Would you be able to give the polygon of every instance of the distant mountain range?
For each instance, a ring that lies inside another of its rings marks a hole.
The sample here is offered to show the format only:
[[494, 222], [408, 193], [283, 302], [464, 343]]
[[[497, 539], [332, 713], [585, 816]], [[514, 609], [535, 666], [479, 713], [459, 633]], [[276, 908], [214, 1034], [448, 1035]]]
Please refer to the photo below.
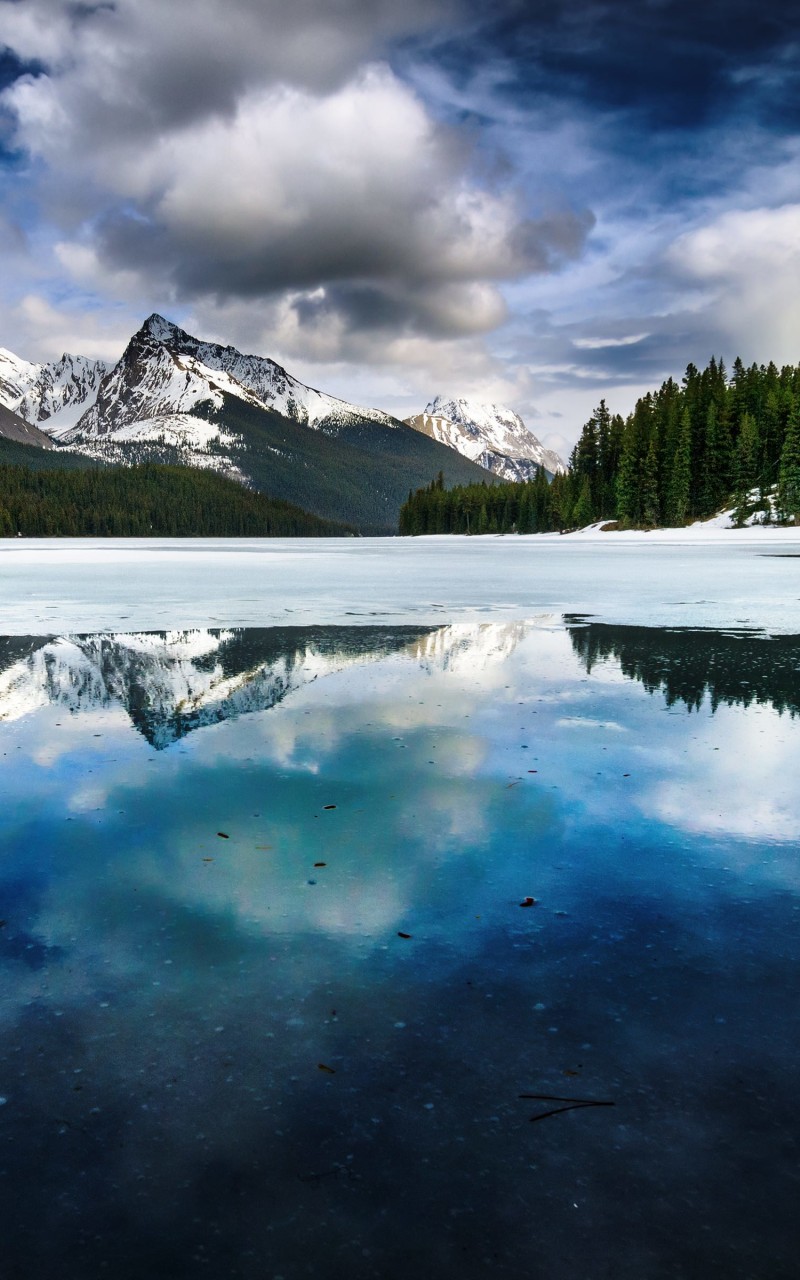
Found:
[[557, 453], [545, 448], [515, 412], [503, 406], [486, 404], [466, 399], [445, 399], [438, 395], [422, 413], [406, 420], [407, 425], [451, 448], [507, 481], [525, 481], [533, 479], [540, 466], [551, 476], [567, 470]]
[[559, 458], [545, 450], [512, 411], [460, 401], [434, 401], [420, 418], [404, 423], [379, 410], [358, 407], [305, 385], [272, 360], [195, 338], [155, 313], [131, 339], [115, 367], [69, 354], [52, 364], [34, 365], [0, 348], [0, 436], [39, 447], [64, 449], [109, 464], [155, 461], [214, 469], [249, 486], [331, 519], [348, 521], [367, 533], [394, 531], [400, 507], [411, 489], [425, 486], [442, 470], [447, 484], [463, 484], [490, 477], [526, 479], [542, 464], [551, 474], [564, 468]]

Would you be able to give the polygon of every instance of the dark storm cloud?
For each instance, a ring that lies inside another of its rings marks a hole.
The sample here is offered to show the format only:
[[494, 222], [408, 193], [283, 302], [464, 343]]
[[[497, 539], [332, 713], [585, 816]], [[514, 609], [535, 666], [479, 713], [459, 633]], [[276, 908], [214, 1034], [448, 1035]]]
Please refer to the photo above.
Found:
[[11, 51], [7, 48], [0, 47], [0, 93], [22, 75], [37, 71], [36, 64], [26, 64]]
[[[8, 48], [0, 45], [0, 95], [18, 80], [25, 76], [33, 76], [41, 73], [43, 67], [35, 61], [26, 61], [18, 57]], [[12, 114], [5, 109], [0, 100], [0, 166], [11, 164], [18, 158], [18, 153], [11, 141], [13, 133], [14, 123]]]
[[337, 0], [336, 5], [321, 5], [315, 0], [191, 0], [118, 0], [114, 3], [76, 4], [58, 0], [26, 0], [24, 7], [13, 0], [0, 0], [0, 14], [6, 10], [7, 42], [20, 57], [35, 55], [60, 83], [60, 98], [66, 109], [63, 124], [86, 142], [124, 141], [184, 126], [216, 114], [230, 115], [246, 90], [266, 82], [296, 85], [315, 93], [327, 93], [344, 83], [365, 60], [381, 56], [394, 39], [434, 28], [452, 9], [451, 0], [408, 0], [400, 7], [391, 0]]
[[413, 0], [399, 11], [389, 0], [340, 0], [333, 14], [314, 0], [240, 0], [224, 8], [214, 0], [175, 0], [166, 13], [154, 0], [121, 0], [113, 7], [71, 6], [58, 0], [34, 0], [12, 27], [18, 50], [36, 50], [49, 69], [39, 82], [25, 76], [5, 98], [18, 123], [17, 141], [43, 163], [50, 216], [74, 233], [76, 198], [83, 200], [84, 244], [62, 247], [62, 259], [94, 272], [95, 280], [122, 271], [143, 290], [187, 302], [200, 298], [259, 300], [286, 291], [338, 286], [326, 295], [326, 308], [342, 300], [341, 322], [360, 328], [362, 312], [394, 316], [402, 328], [469, 334], [495, 326], [506, 315], [495, 282], [558, 269], [581, 253], [594, 216], [583, 208], [531, 219], [507, 178], [490, 184], [473, 170], [474, 138], [437, 120], [420, 97], [375, 54], [387, 52], [397, 38], [426, 31], [452, 9], [446, 0], [432, 6]]
[[[533, 6], [523, 0], [507, 0], [487, 16], [476, 6], [470, 39], [453, 38], [440, 46], [436, 54], [465, 79], [491, 56], [507, 62], [506, 93], [534, 98], [552, 94], [598, 110], [632, 110], [648, 128], [693, 129], [735, 109], [744, 96], [774, 118], [775, 127], [791, 128], [797, 117], [798, 105], [774, 103], [774, 66], [796, 42], [796, 5], [785, 0], [765, 4], [750, 0], [705, 0], [701, 5], [685, 0], [654, 0], [650, 3], [575, 3], [559, 0]], [[798, 83], [797, 57], [782, 69], [783, 83]]]
[[465, 244], [463, 253], [446, 254], [441, 238], [433, 237], [424, 206], [417, 221], [411, 208], [402, 210], [406, 217], [391, 223], [391, 208], [386, 208], [386, 221], [376, 217], [374, 205], [358, 210], [355, 191], [345, 190], [341, 220], [330, 209], [314, 208], [309, 215], [281, 228], [270, 228], [268, 201], [258, 210], [258, 236], [241, 243], [234, 228], [204, 227], [190, 234], [139, 214], [122, 213], [107, 217], [99, 226], [97, 242], [102, 259], [110, 269], [136, 270], [146, 261], [149, 273], [167, 275], [181, 297], [212, 293], [220, 298], [257, 297], [288, 289], [307, 289], [328, 282], [339, 286], [324, 305], [336, 296], [357, 327], [387, 324], [392, 317], [410, 316], [411, 299], [443, 284], [498, 279], [553, 271], [579, 256], [595, 221], [591, 213], [566, 211], [537, 220], [524, 219], [502, 228], [492, 244]]

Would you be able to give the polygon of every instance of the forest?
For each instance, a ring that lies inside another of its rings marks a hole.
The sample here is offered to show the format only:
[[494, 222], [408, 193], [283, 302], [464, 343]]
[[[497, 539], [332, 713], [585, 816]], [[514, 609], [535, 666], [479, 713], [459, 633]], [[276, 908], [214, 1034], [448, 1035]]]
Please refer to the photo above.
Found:
[[604, 399], [586, 424], [570, 456], [568, 470], [548, 484], [543, 474], [527, 484], [473, 485], [445, 490], [440, 477], [410, 496], [401, 511], [400, 532], [405, 534], [566, 531], [604, 520], [623, 528], [680, 527], [730, 507], [736, 524], [751, 520], [789, 524], [800, 522], [800, 366], [753, 365], [747, 367], [737, 358], [729, 379], [723, 363], [713, 358], [702, 372], [690, 363], [680, 384], [670, 378], [656, 391], [644, 395], [627, 418], [609, 413]]
[[139, 536], [269, 537], [274, 536], [342, 536], [353, 532], [352, 527], [328, 521], [281, 500], [270, 498], [214, 472], [185, 467], [149, 463], [131, 467], [100, 467], [91, 465], [69, 470], [44, 469], [0, 463], [0, 536], [38, 537]]

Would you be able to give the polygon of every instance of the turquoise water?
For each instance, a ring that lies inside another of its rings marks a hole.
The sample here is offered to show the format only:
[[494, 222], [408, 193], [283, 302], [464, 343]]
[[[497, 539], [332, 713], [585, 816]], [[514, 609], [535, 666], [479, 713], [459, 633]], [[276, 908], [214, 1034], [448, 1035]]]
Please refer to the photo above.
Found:
[[800, 806], [800, 638], [614, 626], [567, 618], [549, 623], [206, 630], [0, 639], [0, 964], [0, 1224], [7, 1275], [31, 1277], [479, 1277], [788, 1277], [796, 1274], [798, 1178], [796, 1079]]

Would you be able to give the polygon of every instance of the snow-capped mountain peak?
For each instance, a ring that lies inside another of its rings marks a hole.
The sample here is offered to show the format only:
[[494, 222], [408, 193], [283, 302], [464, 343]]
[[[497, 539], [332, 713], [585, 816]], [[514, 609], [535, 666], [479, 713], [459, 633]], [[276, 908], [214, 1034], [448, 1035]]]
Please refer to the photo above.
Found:
[[168, 342], [179, 336], [188, 337], [174, 324], [157, 313], [152, 313], [144, 322], [140, 332], [158, 342]]
[[566, 470], [565, 464], [556, 453], [545, 448], [516, 412], [506, 407], [465, 398], [451, 399], [437, 395], [427, 406], [423, 413], [406, 420], [408, 425], [457, 451], [487, 469], [507, 480], [531, 480], [540, 466], [552, 475]]
[[58, 361], [40, 364], [29, 362], [0, 347], [0, 403], [30, 424], [38, 426], [52, 436], [72, 425], [76, 419], [95, 399], [100, 383], [108, 370], [104, 362], [89, 359], [79, 355], [63, 354]]
[[395, 420], [377, 410], [361, 409], [305, 385], [270, 358], [243, 354], [235, 348], [197, 339], [159, 314], [152, 313], [132, 338], [118, 364], [104, 379], [95, 402], [61, 440], [76, 448], [109, 456], [117, 443], [166, 444], [197, 465], [211, 465], [236, 472], [223, 458], [231, 438], [224, 428], [209, 430], [209, 416], [222, 409], [227, 395], [259, 408], [274, 411], [300, 425], [330, 431], [354, 421], [374, 421], [386, 426], [397, 426]]

